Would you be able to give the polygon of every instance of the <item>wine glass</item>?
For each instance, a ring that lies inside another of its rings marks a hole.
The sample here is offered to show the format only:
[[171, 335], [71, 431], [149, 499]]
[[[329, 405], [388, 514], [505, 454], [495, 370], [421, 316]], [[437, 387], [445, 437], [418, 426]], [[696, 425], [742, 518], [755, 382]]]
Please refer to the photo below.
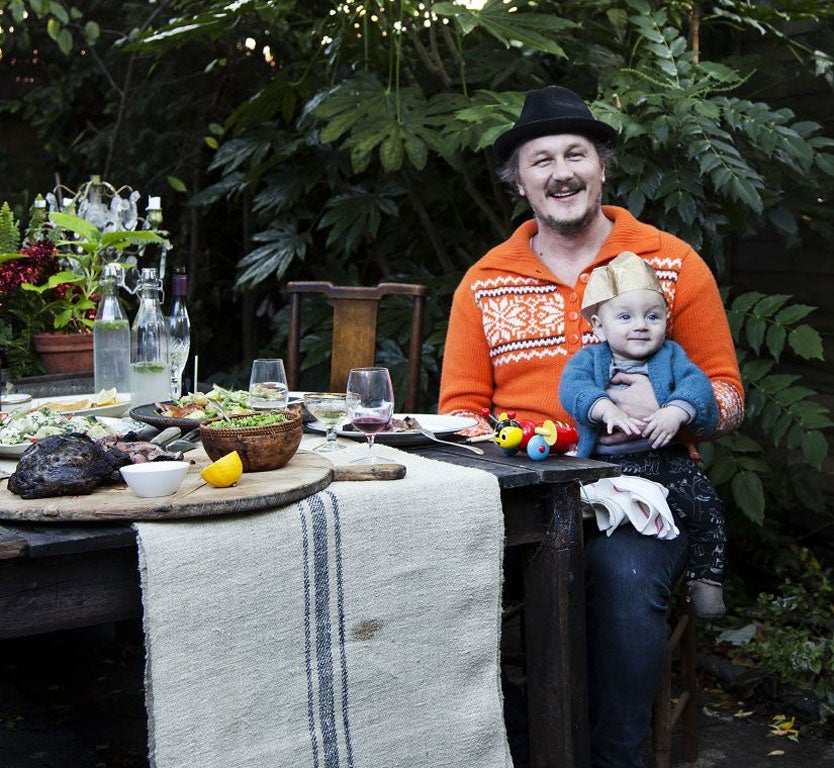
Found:
[[347, 421], [347, 402], [345, 393], [318, 393], [314, 392], [303, 394], [303, 403], [306, 410], [324, 426], [326, 431], [325, 440], [312, 448], [316, 452], [328, 452], [343, 448], [337, 441], [337, 429]]
[[375, 435], [388, 425], [393, 415], [394, 403], [393, 389], [388, 368], [355, 368], [350, 371], [347, 381], [347, 414], [353, 426], [365, 434], [369, 447], [367, 463], [376, 463], [380, 461], [373, 453]]
[[288, 386], [283, 361], [279, 359], [256, 359], [253, 363], [250, 379], [249, 394], [249, 407], [255, 410], [282, 409], [288, 405]]
[[190, 327], [188, 315], [178, 315], [167, 316], [166, 321], [168, 336], [168, 357], [171, 380], [170, 385], [172, 400], [177, 400], [182, 394], [182, 375], [186, 365], [190, 349]]

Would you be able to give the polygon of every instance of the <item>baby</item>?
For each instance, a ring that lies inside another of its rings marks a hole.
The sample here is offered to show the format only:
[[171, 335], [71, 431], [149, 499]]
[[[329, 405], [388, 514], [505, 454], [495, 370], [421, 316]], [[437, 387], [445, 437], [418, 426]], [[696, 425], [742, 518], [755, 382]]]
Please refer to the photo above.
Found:
[[[577, 352], [567, 364], [560, 386], [560, 401], [577, 422], [579, 456], [593, 455], [605, 461], [620, 464], [623, 474], [640, 476], [662, 484], [668, 489], [668, 503], [683, 525], [689, 537], [689, 561], [686, 574], [691, 599], [697, 615], [711, 620], [725, 615], [722, 585], [725, 542], [725, 529], [722, 502], [684, 444], [676, 439], [680, 429], [685, 426], [696, 435], [709, 435], [717, 422], [717, 406], [709, 378], [690, 360], [680, 345], [666, 338], [667, 305], [661, 286], [653, 267], [634, 253], [623, 252], [608, 264], [592, 271], [584, 294], [582, 311], [603, 343], [590, 345]], [[618, 372], [648, 376], [660, 407], [645, 419], [632, 418], [607, 395], [611, 378]], [[633, 439], [608, 446], [596, 441], [603, 430], [609, 434], [619, 431]]]

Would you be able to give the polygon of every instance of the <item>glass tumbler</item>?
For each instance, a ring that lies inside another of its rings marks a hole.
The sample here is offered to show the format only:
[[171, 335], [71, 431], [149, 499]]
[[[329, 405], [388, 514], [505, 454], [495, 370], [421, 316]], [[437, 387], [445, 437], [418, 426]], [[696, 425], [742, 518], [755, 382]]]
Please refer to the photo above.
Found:
[[277, 359], [257, 359], [253, 362], [249, 388], [249, 407], [255, 410], [269, 410], [286, 408], [288, 401], [288, 386], [283, 361]]

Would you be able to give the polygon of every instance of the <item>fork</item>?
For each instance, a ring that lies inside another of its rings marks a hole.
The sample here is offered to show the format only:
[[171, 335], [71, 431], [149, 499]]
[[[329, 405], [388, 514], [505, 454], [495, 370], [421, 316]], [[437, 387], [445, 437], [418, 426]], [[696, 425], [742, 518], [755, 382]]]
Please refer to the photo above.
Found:
[[484, 451], [479, 447], [462, 443], [440, 439], [432, 432], [424, 428], [420, 428], [420, 433], [431, 440], [439, 443], [465, 449], [470, 451], [479, 455], [484, 455]]

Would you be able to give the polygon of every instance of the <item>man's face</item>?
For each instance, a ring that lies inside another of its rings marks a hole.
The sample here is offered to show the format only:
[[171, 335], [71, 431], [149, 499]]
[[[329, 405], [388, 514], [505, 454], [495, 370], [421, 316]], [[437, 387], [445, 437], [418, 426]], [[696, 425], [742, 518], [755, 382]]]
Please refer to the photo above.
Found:
[[665, 339], [667, 307], [663, 296], [656, 291], [639, 289], [625, 292], [601, 304], [591, 319], [596, 335], [608, 343], [615, 359], [644, 360], [650, 357], [659, 349]]
[[520, 147], [518, 158], [518, 191], [529, 203], [540, 226], [565, 236], [575, 236], [585, 231], [601, 213], [602, 184], [605, 178], [604, 166], [592, 141], [584, 136], [571, 134], [558, 134], [531, 139]]

